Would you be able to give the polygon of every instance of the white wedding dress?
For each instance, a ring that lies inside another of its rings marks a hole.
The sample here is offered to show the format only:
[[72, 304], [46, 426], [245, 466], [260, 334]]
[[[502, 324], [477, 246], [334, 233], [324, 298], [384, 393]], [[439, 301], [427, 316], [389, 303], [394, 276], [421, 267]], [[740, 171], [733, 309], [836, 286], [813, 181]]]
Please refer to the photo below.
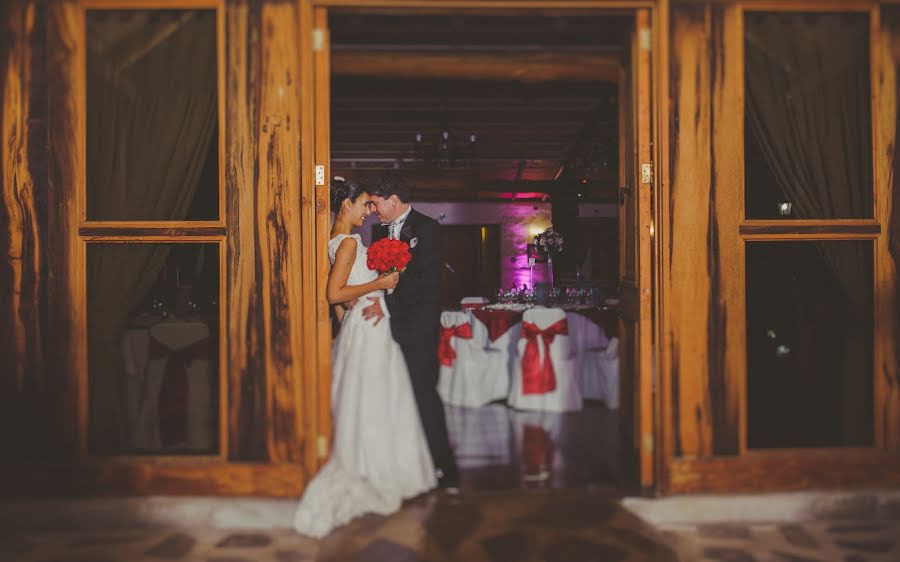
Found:
[[[435, 472], [419, 417], [405, 361], [400, 348], [393, 338], [387, 316], [376, 325], [361, 316], [370, 296], [382, 296], [380, 290], [362, 298], [345, 316], [332, 348], [332, 409], [334, 436], [330, 459], [305, 490], [294, 519], [297, 532], [314, 537], [323, 537], [336, 528], [365, 513], [389, 514], [398, 510], [402, 501], [434, 488], [436, 484]], [[346, 285], [358, 285], [370, 282], [378, 275], [366, 266], [366, 250], [358, 235], [352, 235], [357, 244], [357, 255]], [[329, 257], [333, 266], [338, 245], [349, 235], [338, 235], [329, 242]]]

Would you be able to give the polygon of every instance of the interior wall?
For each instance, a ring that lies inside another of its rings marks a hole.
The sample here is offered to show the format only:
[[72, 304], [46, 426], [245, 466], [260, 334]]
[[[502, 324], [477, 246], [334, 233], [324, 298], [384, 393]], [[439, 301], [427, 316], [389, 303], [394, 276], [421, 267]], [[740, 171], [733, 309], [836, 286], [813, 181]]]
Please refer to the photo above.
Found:
[[[531, 243], [533, 236], [552, 225], [551, 214], [551, 202], [412, 202], [415, 209], [445, 225], [483, 225], [500, 224], [501, 248], [501, 287], [521, 287], [525, 284], [531, 286], [531, 272], [525, 253], [527, 244]], [[618, 216], [618, 206], [607, 204], [580, 204], [578, 217], [593, 218], [610, 218]], [[371, 244], [372, 227], [377, 224], [377, 218], [372, 214], [361, 229], [361, 236], [364, 244]], [[546, 282], [549, 278], [545, 263], [534, 266], [534, 283]]]

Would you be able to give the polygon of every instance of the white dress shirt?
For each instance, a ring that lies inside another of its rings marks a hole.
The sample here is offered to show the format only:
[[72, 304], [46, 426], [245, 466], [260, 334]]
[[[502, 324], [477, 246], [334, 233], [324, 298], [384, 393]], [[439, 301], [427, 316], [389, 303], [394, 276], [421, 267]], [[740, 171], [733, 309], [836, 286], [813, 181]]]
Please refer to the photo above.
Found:
[[390, 223], [388, 223], [389, 231], [389, 239], [398, 239], [403, 226], [409, 215], [412, 209], [411, 205], [402, 215]]

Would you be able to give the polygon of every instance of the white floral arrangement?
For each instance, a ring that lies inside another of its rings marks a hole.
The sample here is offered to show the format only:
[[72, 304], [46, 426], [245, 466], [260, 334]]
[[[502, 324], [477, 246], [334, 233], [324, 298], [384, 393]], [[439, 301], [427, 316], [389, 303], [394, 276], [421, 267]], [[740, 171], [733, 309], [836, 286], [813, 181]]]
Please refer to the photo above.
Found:
[[533, 241], [534, 245], [544, 253], [548, 255], [558, 254], [563, 250], [564, 242], [562, 235], [551, 227], [543, 232], [535, 236]]

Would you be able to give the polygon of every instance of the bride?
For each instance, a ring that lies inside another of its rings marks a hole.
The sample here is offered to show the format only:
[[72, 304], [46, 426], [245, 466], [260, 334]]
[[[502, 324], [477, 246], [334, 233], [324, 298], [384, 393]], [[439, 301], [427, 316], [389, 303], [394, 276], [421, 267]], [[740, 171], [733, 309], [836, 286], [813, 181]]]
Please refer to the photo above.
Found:
[[[332, 409], [334, 436], [330, 459], [305, 490], [294, 519], [294, 526], [299, 533], [318, 538], [364, 513], [388, 514], [398, 510], [402, 501], [427, 491], [436, 485], [435, 472], [420, 420], [403, 354], [391, 334], [390, 322], [365, 320], [362, 313], [365, 306], [353, 306], [343, 313], [341, 326], [332, 348]], [[327, 280], [326, 295], [331, 305], [380, 298], [383, 290], [395, 288], [399, 280], [399, 273], [379, 275], [366, 266], [366, 250], [358, 234], [350, 234], [353, 227], [360, 227], [370, 212], [369, 194], [354, 182], [335, 177], [331, 189], [331, 207], [337, 213], [328, 246], [331, 269]]]

